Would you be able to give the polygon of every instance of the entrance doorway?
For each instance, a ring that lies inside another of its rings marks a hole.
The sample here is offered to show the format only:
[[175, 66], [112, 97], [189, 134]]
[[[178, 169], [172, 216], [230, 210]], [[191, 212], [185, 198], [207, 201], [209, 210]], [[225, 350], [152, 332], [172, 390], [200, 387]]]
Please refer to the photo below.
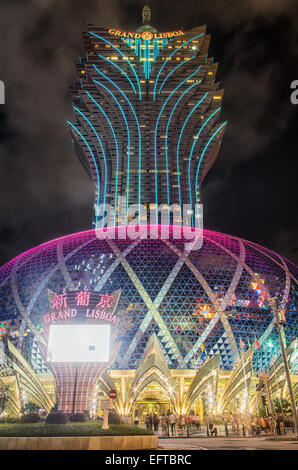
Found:
[[151, 382], [146, 388], [141, 391], [137, 398], [134, 409], [134, 416], [138, 415], [140, 424], [145, 425], [146, 416], [156, 414], [158, 417], [164, 414], [166, 414], [173, 409], [169, 398], [164, 389], [156, 382]]

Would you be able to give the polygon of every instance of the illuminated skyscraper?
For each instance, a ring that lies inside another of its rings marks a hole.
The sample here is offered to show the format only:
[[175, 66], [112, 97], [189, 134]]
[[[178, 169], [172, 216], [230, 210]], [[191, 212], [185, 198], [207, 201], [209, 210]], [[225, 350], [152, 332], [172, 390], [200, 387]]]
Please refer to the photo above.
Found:
[[206, 34], [206, 26], [199, 26], [187, 31], [176, 31], [160, 33], [148, 24], [150, 20], [150, 10], [146, 7], [143, 11], [143, 25], [135, 32], [126, 32], [114, 29], [104, 29], [88, 24], [88, 32], [84, 33], [85, 52], [77, 65], [78, 80], [72, 89], [72, 96], [75, 119], [69, 125], [77, 155], [93, 179], [95, 196], [94, 207], [95, 212], [94, 225], [98, 225], [97, 207], [101, 204], [111, 204], [115, 211], [115, 223], [118, 196], [125, 196], [126, 208], [131, 204], [141, 204], [155, 208], [161, 204], [168, 206], [174, 203], [180, 205], [200, 203], [200, 186], [217, 155], [226, 124], [219, 121], [223, 91], [215, 80], [217, 65], [208, 55], [210, 35]]

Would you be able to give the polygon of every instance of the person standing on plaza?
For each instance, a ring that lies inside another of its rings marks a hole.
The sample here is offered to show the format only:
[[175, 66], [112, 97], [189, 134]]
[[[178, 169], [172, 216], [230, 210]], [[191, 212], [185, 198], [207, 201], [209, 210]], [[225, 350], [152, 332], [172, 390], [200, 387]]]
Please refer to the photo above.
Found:
[[265, 432], [266, 427], [266, 423], [264, 417], [261, 417], [260, 420], [261, 431], [264, 432]]
[[185, 419], [181, 414], [178, 418], [178, 423], [179, 435], [182, 436], [184, 435], [185, 429]]
[[185, 418], [185, 426], [187, 434], [187, 437], [189, 437], [190, 428], [191, 424], [191, 417], [190, 415], [186, 415]]
[[261, 431], [260, 417], [256, 417], [255, 419], [256, 425], [256, 435], [260, 435]]
[[134, 425], [137, 426], [139, 425], [139, 420], [138, 415], [135, 415], [134, 421]]
[[246, 435], [246, 422], [244, 416], [241, 420], [242, 435], [245, 437]]
[[181, 420], [181, 416], [180, 414], [177, 418], [177, 421], [178, 433], [180, 437], [182, 434], [182, 429]]
[[169, 421], [169, 415], [167, 415], [169, 414], [165, 415], [165, 421], [166, 431], [166, 435], [170, 436], [169, 435], [169, 430], [170, 426]]
[[282, 434], [286, 434], [285, 427], [283, 419], [283, 415], [281, 415], [280, 418], [279, 423], [280, 421], [280, 429]]
[[165, 435], [166, 435], [167, 427], [166, 423], [167, 421], [167, 416], [166, 418], [165, 412], [161, 417], [160, 422], [161, 420], [161, 426], [162, 434]]
[[157, 432], [158, 430], [159, 419], [158, 418], [156, 414], [156, 412], [153, 416], [153, 421], [154, 431]]
[[153, 418], [151, 414], [149, 416], [149, 428], [152, 432], [153, 421]]
[[269, 434], [272, 428], [272, 426], [271, 419], [268, 417], [266, 417], [265, 422], [265, 430], [266, 434]]
[[236, 432], [237, 428], [236, 421], [236, 419], [234, 415], [231, 415], [232, 429], [233, 432]]
[[228, 435], [228, 419], [226, 415], [225, 416], [224, 414], [223, 419], [225, 429], [225, 433], [227, 437]]
[[169, 421], [172, 435], [172, 437], [175, 433], [176, 435], [176, 417], [173, 412], [172, 412], [169, 417]]
[[251, 420], [251, 432], [254, 437], [257, 435], [257, 421], [255, 416], [253, 416]]
[[216, 438], [217, 434], [217, 428], [216, 426], [213, 422], [209, 424], [209, 428], [211, 436], [212, 438], [213, 434]]
[[182, 435], [186, 434], [185, 433], [185, 431], [186, 421], [184, 416], [181, 416], [180, 418], [180, 422]]
[[200, 430], [201, 430], [201, 426], [200, 417], [198, 416], [195, 417], [195, 422], [197, 430], [197, 431]]
[[280, 416], [276, 414], [275, 416], [276, 422], [276, 431], [278, 435], [281, 435], [281, 425], [280, 427], [281, 421]]
[[150, 413], [148, 416], [147, 414], [146, 423], [146, 427], [148, 430], [152, 430], [152, 417]]

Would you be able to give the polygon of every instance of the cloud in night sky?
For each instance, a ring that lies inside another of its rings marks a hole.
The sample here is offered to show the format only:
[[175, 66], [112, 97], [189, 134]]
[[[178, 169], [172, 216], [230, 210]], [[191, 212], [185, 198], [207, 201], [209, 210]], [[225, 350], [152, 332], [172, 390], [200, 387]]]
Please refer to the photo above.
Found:
[[[148, 2], [152, 9], [152, 24], [160, 30], [169, 30], [183, 26], [185, 30], [205, 23], [211, 36], [210, 54], [219, 62], [218, 79], [225, 90], [222, 120], [227, 120], [228, 124], [218, 159], [207, 176], [202, 188], [204, 207], [204, 225], [208, 228], [237, 235], [264, 245], [298, 263], [297, 181], [297, 108], [290, 103], [290, 82], [298, 77], [298, 15], [297, 2], [289, 0], [234, 0], [192, 1], [156, 0]], [[6, 84], [6, 105], [0, 108], [0, 265], [27, 249], [52, 238], [91, 228], [93, 194], [91, 181], [75, 157], [65, 121], [73, 116], [68, 89], [75, 77], [75, 61], [82, 50], [82, 32], [87, 21], [100, 26], [135, 30], [140, 24], [143, 1], [117, 0], [2, 0], [0, 22], [0, 79]]]

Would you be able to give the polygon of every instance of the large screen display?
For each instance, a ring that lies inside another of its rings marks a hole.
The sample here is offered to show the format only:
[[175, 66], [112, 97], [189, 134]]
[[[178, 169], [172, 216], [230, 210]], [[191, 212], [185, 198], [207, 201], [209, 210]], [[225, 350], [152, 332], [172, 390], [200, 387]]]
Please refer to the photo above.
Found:
[[50, 325], [47, 355], [47, 362], [74, 362], [78, 363], [85, 362], [109, 362], [110, 332], [110, 325], [86, 324], [68, 324], [66, 325]]

